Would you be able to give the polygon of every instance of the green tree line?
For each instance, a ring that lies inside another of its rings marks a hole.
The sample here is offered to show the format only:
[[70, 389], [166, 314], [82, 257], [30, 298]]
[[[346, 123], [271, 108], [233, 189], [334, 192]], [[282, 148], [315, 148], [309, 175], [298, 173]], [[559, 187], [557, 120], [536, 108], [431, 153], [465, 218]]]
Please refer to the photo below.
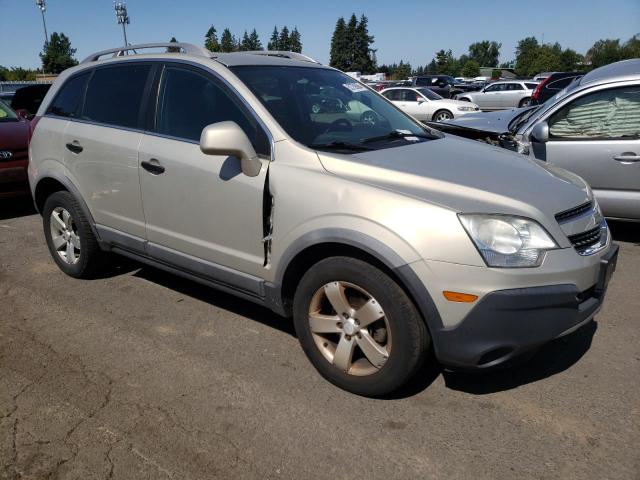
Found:
[[427, 65], [414, 67], [402, 61], [389, 65], [381, 65], [378, 70], [387, 74], [394, 79], [403, 79], [411, 75], [432, 74], [444, 74], [453, 76], [474, 77], [480, 75], [480, 67], [493, 67], [492, 76], [499, 76], [500, 68], [513, 68], [518, 76], [529, 77], [545, 71], [586, 71], [624, 59], [640, 58], [640, 37], [637, 35], [624, 42], [619, 39], [605, 39], [596, 41], [585, 54], [581, 54], [570, 48], [563, 49], [559, 43], [540, 44], [535, 37], [528, 37], [518, 41], [514, 60], [499, 64], [501, 43], [486, 40], [471, 44], [468, 49], [468, 53], [455, 58], [451, 50], [440, 49]]

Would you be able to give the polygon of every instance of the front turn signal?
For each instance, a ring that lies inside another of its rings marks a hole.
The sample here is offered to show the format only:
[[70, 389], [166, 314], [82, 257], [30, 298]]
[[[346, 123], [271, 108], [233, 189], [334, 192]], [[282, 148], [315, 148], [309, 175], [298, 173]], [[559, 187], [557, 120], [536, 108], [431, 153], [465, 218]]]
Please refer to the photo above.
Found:
[[443, 294], [446, 299], [453, 302], [471, 303], [477, 300], [478, 296], [470, 294], [458, 292], [448, 291], [443, 291]]

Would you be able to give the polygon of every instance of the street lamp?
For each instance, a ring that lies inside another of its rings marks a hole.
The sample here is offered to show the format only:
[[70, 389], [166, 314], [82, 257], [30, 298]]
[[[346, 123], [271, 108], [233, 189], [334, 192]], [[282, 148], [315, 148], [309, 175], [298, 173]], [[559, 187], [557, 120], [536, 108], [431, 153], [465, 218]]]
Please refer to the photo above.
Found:
[[43, 23], [44, 29], [45, 41], [45, 45], [48, 44], [48, 36], [46, 27], [45, 16], [44, 14], [46, 10], [46, 0], [36, 0], [35, 2], [37, 7], [40, 9], [42, 16]]
[[126, 4], [123, 2], [115, 2], [114, 5], [115, 10], [118, 24], [122, 25], [123, 32], [124, 38], [125, 46], [128, 46], [126, 31], [125, 25], [129, 24], [130, 22], [127, 12]]

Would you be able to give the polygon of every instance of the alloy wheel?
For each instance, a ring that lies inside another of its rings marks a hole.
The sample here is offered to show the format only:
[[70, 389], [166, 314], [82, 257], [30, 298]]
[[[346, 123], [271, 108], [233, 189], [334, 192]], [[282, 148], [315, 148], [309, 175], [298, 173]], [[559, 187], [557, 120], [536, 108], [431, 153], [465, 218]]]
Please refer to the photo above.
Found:
[[451, 114], [447, 112], [440, 112], [436, 115], [435, 120], [437, 122], [449, 120], [453, 118]]
[[64, 207], [57, 207], [52, 210], [50, 217], [50, 225], [51, 239], [54, 247], [58, 255], [64, 262], [72, 265], [77, 263], [80, 257], [81, 247], [80, 240], [74, 220], [70, 213]]
[[386, 316], [382, 307], [373, 296], [359, 286], [347, 282], [335, 281], [326, 284], [316, 291], [311, 300], [308, 313], [309, 325], [315, 344], [327, 361], [345, 373], [356, 376], [372, 375], [385, 365], [391, 352], [391, 331]]

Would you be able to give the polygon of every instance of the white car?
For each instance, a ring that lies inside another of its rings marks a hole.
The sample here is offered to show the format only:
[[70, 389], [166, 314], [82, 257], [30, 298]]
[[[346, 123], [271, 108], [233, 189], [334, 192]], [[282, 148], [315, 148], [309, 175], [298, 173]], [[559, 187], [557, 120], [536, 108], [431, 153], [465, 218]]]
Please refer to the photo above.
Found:
[[459, 117], [465, 114], [479, 111], [479, 107], [472, 103], [450, 99], [445, 99], [428, 88], [395, 87], [386, 89], [379, 92], [402, 110], [420, 121], [444, 121]]
[[537, 86], [539, 82], [529, 81], [499, 81], [490, 84], [481, 90], [476, 92], [467, 92], [456, 95], [456, 99], [477, 104], [483, 110], [497, 110], [511, 108], [521, 108], [529, 106], [533, 92]]

